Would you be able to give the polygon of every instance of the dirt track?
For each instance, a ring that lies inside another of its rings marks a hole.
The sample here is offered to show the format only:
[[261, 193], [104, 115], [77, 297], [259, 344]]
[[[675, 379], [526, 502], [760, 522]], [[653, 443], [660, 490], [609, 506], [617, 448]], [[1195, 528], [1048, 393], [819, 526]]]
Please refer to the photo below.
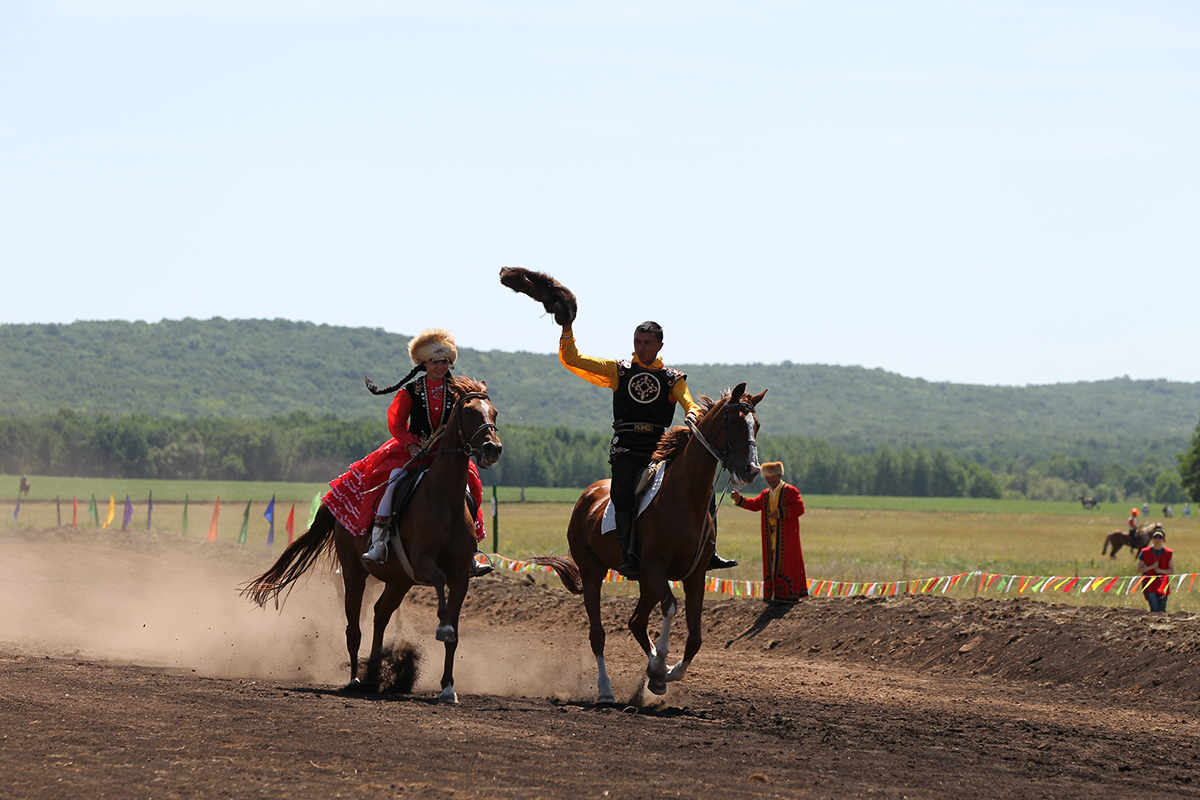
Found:
[[1200, 619], [1182, 614], [1157, 619], [1129, 610], [1079, 609], [1020, 601], [880, 600], [815, 600], [781, 613], [749, 600], [713, 600], [706, 607], [706, 643], [688, 676], [662, 699], [638, 696], [644, 658], [621, 627], [632, 601], [609, 599], [609, 667], [626, 708], [593, 708], [594, 676], [579, 598], [508, 575], [476, 581], [465, 610], [456, 681], [462, 703], [452, 708], [432, 703], [440, 657], [428, 593], [418, 594], [401, 608], [403, 635], [431, 656], [413, 695], [349, 696], [335, 690], [346, 679], [337, 596], [331, 578], [320, 575], [296, 591], [281, 614], [251, 610], [233, 589], [268, 563], [267, 554], [164, 535], [0, 533], [0, 775], [0, 797], [658, 797], [662, 795], [764, 797], [1175, 797], [1200, 795], [1197, 724], [1200, 683], [1193, 661], [1200, 644]]

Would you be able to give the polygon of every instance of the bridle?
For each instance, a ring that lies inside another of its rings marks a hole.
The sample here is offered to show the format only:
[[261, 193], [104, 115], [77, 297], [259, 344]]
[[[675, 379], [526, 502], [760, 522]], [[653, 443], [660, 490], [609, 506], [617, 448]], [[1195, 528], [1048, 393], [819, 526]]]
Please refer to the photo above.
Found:
[[460, 453], [470, 456], [476, 456], [482, 463], [483, 457], [481, 449], [474, 444], [476, 438], [482, 433], [499, 430], [494, 423], [488, 422], [482, 424], [468, 437], [465, 432], [463, 422], [462, 407], [469, 401], [475, 399], [484, 399], [490, 406], [490, 398], [486, 392], [469, 392], [456, 399], [452, 412], [455, 416], [461, 446], [455, 449], [438, 451]]
[[[724, 450], [720, 452], [706, 439], [693, 421], [687, 419], [687, 424], [695, 438], [718, 462], [722, 469], [730, 473], [732, 479], [733, 471], [730, 467], [729, 461], [736, 452], [746, 447], [750, 447], [752, 460], [757, 453], [757, 444], [754, 437], [753, 418], [755, 407], [747, 402], [727, 402], [722, 409], [723, 414], [721, 431], [725, 442]], [[747, 415], [748, 435], [745, 441], [735, 446], [731, 444], [731, 439], [729, 435], [731, 413], [731, 409], [738, 413], [744, 411]]]

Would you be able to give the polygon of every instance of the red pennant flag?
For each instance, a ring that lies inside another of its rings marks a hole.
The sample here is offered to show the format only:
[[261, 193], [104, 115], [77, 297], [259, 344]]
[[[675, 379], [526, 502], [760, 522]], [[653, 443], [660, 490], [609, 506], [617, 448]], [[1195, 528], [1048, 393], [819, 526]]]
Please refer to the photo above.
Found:
[[289, 546], [294, 540], [294, 519], [295, 505], [293, 504], [287, 518], [285, 528], [289, 538], [287, 539]]
[[73, 516], [72, 527], [78, 527], [78, 504], [77, 497], [73, 497]]
[[216, 541], [217, 537], [217, 530], [219, 510], [220, 501], [218, 496], [217, 496], [208, 533], [208, 541]]

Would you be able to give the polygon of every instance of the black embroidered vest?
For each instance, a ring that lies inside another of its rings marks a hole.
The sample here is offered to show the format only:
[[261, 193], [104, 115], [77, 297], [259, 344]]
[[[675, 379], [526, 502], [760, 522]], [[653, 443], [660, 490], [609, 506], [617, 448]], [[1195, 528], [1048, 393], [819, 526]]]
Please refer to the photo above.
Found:
[[629, 361], [618, 361], [618, 385], [613, 394], [614, 439], [610, 448], [610, 456], [622, 452], [631, 452], [648, 455], [656, 448], [664, 430], [671, 425], [674, 416], [675, 404], [670, 395], [676, 383], [687, 378], [684, 373], [668, 368], [649, 369]]
[[[427, 396], [427, 388], [426, 377], [423, 375], [416, 380], [401, 389], [408, 392], [412, 403], [408, 427], [409, 431], [423, 440], [427, 439], [433, 431], [432, 423]], [[441, 422], [445, 422], [454, 401], [454, 395], [450, 386], [450, 382], [447, 378], [443, 383], [442, 417]]]

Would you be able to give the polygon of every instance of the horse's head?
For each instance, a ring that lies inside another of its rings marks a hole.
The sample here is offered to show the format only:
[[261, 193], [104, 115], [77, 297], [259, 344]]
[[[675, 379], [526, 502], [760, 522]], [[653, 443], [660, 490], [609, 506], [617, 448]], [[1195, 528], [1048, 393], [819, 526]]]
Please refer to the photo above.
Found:
[[756, 407], [766, 394], [767, 389], [754, 396], [745, 392], [745, 383], [740, 383], [704, 412], [698, 427], [702, 435], [712, 446], [722, 465], [730, 474], [732, 480], [739, 485], [746, 485], [759, 474], [760, 468], [756, 438], [760, 426], [755, 413]]
[[459, 441], [449, 445], [461, 447], [468, 455], [474, 455], [480, 468], [486, 469], [496, 463], [502, 454], [503, 446], [498, 434], [496, 423], [498, 412], [491, 403], [484, 382], [476, 382], [468, 378], [456, 377], [454, 384], [458, 396], [455, 402], [453, 421], [448, 425], [455, 433]]

